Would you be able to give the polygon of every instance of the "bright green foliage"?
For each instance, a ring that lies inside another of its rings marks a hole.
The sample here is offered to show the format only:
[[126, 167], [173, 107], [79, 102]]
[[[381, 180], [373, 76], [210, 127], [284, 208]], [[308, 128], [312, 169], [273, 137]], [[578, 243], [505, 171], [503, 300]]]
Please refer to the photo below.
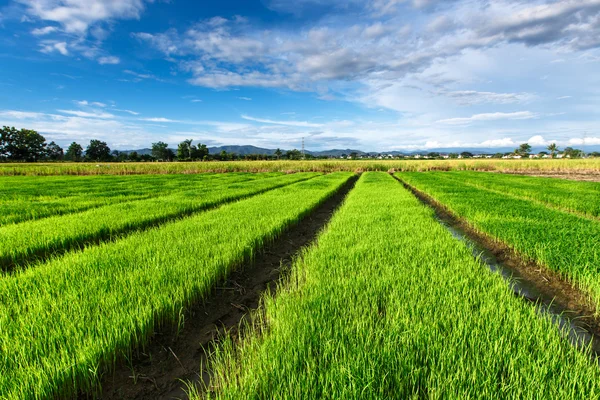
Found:
[[0, 177], [0, 226], [5, 224], [16, 223], [28, 220], [80, 211], [104, 205], [154, 197], [161, 195], [169, 194], [207, 183], [213, 184], [251, 180], [281, 175], [277, 173], [261, 174], [238, 173], [232, 174], [162, 175], [108, 176], [27, 177], [23, 176], [13, 177]]
[[0, 227], [0, 235], [3, 239], [0, 243], [0, 265], [7, 269], [22, 264], [36, 257], [46, 257], [53, 252], [66, 250], [83, 245], [88, 242], [102, 240], [134, 230], [144, 228], [230, 201], [256, 194], [268, 190], [315, 177], [318, 173], [298, 173], [271, 178], [220, 185], [203, 184], [187, 185], [187, 190], [168, 195], [143, 200], [114, 204], [96, 208], [78, 213], [48, 218]]
[[597, 217], [600, 216], [600, 182], [585, 182], [560, 179], [501, 174], [463, 171], [463, 172], [433, 173], [471, 185], [543, 203], [553, 207]]
[[237, 399], [469, 399], [560, 399], [597, 398], [600, 394], [600, 369], [586, 355], [568, 344], [547, 316], [541, 315], [537, 309], [515, 297], [501, 276], [493, 273], [474, 259], [466, 245], [456, 240], [434, 219], [432, 210], [424, 206], [388, 174], [382, 173], [365, 173], [314, 246], [294, 266], [291, 277], [275, 298], [267, 297], [265, 301], [264, 330], [234, 346], [229, 341], [217, 354], [214, 397]]
[[397, 175], [409, 184], [430, 195], [459, 217], [466, 219], [474, 228], [512, 247], [524, 258], [534, 260], [558, 272], [563, 276], [571, 280], [590, 293], [598, 306], [600, 306], [600, 247], [597, 242], [600, 237], [600, 222], [547, 207], [541, 204], [475, 187], [461, 183], [457, 180], [446, 178], [442, 174], [420, 173], [403, 173]]
[[265, 244], [328, 198], [351, 177], [352, 173], [336, 173], [291, 185], [160, 227], [137, 233], [117, 242], [105, 244], [74, 253], [0, 280], [0, 399], [27, 399], [58, 395], [67, 396], [81, 389], [88, 389], [98, 378], [98, 371], [113, 364], [119, 355], [147, 340], [157, 325], [177, 320], [183, 307], [208, 295], [211, 288]]

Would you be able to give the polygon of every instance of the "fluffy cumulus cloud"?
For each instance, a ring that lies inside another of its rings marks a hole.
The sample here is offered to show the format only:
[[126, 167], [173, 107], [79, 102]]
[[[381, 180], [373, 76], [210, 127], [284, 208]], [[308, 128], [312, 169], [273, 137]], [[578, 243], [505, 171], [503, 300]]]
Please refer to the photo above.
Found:
[[[356, 145], [368, 150], [458, 147], [510, 147], [529, 140], [533, 146], [546, 146], [551, 139], [563, 144], [594, 144], [594, 132], [600, 130], [597, 102], [600, 77], [596, 72], [600, 58], [600, 0], [297, 0], [263, 0], [269, 9], [294, 23], [271, 24], [242, 16], [228, 17], [217, 16], [199, 21], [178, 21], [177, 27], [159, 31], [150, 29], [131, 33], [131, 41], [145, 58], [118, 71], [116, 80], [145, 84], [183, 80], [189, 85], [212, 89], [201, 93], [206, 105], [211, 104], [210, 92], [241, 89], [236, 106], [242, 109], [231, 121], [194, 121], [167, 115], [150, 116], [86, 101], [77, 111], [65, 107], [42, 118], [52, 126], [83, 121], [92, 127], [113, 122], [134, 135], [159, 125], [168, 126], [174, 138], [192, 133], [218, 144], [292, 145], [305, 137], [313, 140], [313, 147]], [[150, 0], [16, 0], [35, 24], [28, 29], [42, 53], [55, 56], [83, 56], [103, 65], [105, 70], [117, 70], [114, 65], [127, 62], [128, 54], [108, 54], [103, 45], [117, 20], [141, 18]], [[263, 98], [246, 88], [261, 89], [277, 94], [293, 91], [295, 97], [314, 101], [341, 100], [363, 111], [364, 115], [316, 120], [307, 115], [288, 120], [276, 114], [253, 115]], [[150, 69], [159, 65], [168, 65], [169, 80], [162, 79], [165, 73]], [[372, 117], [379, 109], [385, 117]], [[16, 119], [19, 111], [12, 110], [11, 118]], [[153, 57], [162, 62], [146, 62]], [[192, 97], [187, 102], [201, 102]]]
[[[458, 55], [465, 50], [490, 48], [506, 43], [520, 43], [527, 46], [554, 45], [567, 52], [600, 46], [600, 0], [566, 0], [547, 2], [529, 2], [509, 0], [440, 2], [419, 0], [411, 3], [417, 9], [428, 8], [425, 23], [412, 29], [401, 8], [412, 2], [393, 0], [377, 0], [366, 3], [366, 9], [385, 13], [387, 18], [366, 17], [341, 26], [327, 20], [299, 31], [256, 29], [243, 18], [226, 19], [217, 17], [202, 22], [187, 30], [179, 31], [172, 29], [163, 33], [136, 32], [135, 37], [152, 45], [171, 59], [179, 59], [183, 67], [193, 75], [190, 82], [196, 85], [218, 88], [237, 86], [285, 87], [294, 90], [312, 90], [319, 81], [359, 81], [367, 79], [382, 81], [396, 81], [409, 73], [425, 70], [437, 60]], [[299, 3], [342, 8], [360, 7], [360, 3], [312, 0], [304, 0]], [[486, 96], [491, 100], [502, 102], [513, 101], [518, 94], [504, 96]], [[285, 2], [273, 1], [270, 6], [278, 10], [285, 9]], [[455, 96], [467, 97], [472, 94], [466, 91]]]
[[[31, 23], [39, 22], [44, 25], [31, 30], [32, 35], [38, 37], [54, 36], [61, 39], [43, 40], [39, 43], [41, 52], [48, 53], [56, 52], [65, 56], [80, 54], [88, 58], [96, 59], [101, 65], [108, 64], [119, 64], [119, 57], [107, 55], [97, 46], [110, 35], [110, 25], [113, 21], [123, 19], [139, 19], [145, 7], [145, 0], [14, 0], [24, 8], [23, 19]], [[87, 39], [89, 36], [97, 44], [90, 44]], [[150, 2], [154, 0], [146, 0]]]
[[29, 16], [48, 22], [53, 22], [59, 25], [61, 29], [68, 33], [79, 34], [86, 34], [90, 27], [98, 23], [118, 19], [122, 19], [139, 18], [144, 8], [144, 0], [16, 0], [26, 7], [26, 11]]

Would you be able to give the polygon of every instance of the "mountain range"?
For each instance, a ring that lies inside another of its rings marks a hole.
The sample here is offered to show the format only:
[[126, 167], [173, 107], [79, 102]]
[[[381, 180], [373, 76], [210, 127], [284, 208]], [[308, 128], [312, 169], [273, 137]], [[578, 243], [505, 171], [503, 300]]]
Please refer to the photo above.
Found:
[[[346, 149], [335, 149], [320, 151], [314, 151], [306, 150], [305, 152], [316, 157], [324, 156], [329, 157], [339, 157], [344, 154], [348, 155], [354, 152], [360, 155], [374, 155], [383, 154], [396, 156], [401, 155], [406, 155], [425, 154], [431, 152], [446, 153], [459, 153], [466, 151], [475, 154], [491, 154], [512, 152], [516, 148], [439, 148], [435, 149], [404, 151], [365, 152], [360, 150]], [[231, 145], [227, 146], [209, 147], [208, 149], [210, 154], [218, 154], [224, 151], [244, 156], [244, 155], [259, 154], [274, 155], [275, 149], [262, 148], [250, 145]], [[151, 148], [145, 148], [134, 150], [124, 150], [125, 154], [135, 151], [140, 155], [151, 154]], [[600, 146], [574, 146], [587, 152], [600, 151]], [[532, 146], [532, 153], [538, 153], [542, 151], [546, 151], [546, 148], [542, 146]], [[284, 154], [287, 150], [281, 150]], [[177, 149], [172, 149], [175, 153]]]

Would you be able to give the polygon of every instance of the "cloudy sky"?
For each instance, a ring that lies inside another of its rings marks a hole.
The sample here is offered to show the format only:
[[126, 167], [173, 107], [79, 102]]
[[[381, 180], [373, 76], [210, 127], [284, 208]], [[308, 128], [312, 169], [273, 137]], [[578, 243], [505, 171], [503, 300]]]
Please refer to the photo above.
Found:
[[540, 146], [555, 140], [560, 146], [600, 145], [600, 0], [519, 1], [515, 0], [165, 0], [0, 0], [0, 124], [35, 129], [62, 145], [75, 141], [85, 144], [92, 138], [106, 140], [113, 149], [143, 148], [160, 139], [174, 146], [187, 137], [211, 145], [249, 144], [264, 147], [298, 148], [304, 136], [308, 149], [350, 148], [375, 151], [465, 147], [513, 147], [522, 142]]

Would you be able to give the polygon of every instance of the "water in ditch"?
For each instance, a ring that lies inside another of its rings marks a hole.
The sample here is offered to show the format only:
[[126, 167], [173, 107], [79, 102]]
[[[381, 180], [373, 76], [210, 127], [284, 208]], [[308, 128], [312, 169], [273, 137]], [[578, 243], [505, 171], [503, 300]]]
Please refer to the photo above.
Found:
[[600, 356], [600, 337], [589, 332], [586, 328], [585, 324], [578, 321], [576, 314], [569, 318], [570, 311], [556, 304], [550, 295], [539, 290], [536, 286], [525, 279], [516, 271], [500, 262], [494, 254], [484, 247], [472, 239], [461, 229], [451, 225], [442, 219], [436, 216], [436, 219], [451, 233], [453, 237], [465, 243], [471, 250], [474, 256], [484, 264], [493, 272], [500, 273], [507, 282], [516, 295], [537, 304], [540, 312], [550, 316], [551, 320], [560, 327], [563, 332], [566, 332], [568, 339], [574, 346], [581, 347], [590, 347], [596, 356]]

